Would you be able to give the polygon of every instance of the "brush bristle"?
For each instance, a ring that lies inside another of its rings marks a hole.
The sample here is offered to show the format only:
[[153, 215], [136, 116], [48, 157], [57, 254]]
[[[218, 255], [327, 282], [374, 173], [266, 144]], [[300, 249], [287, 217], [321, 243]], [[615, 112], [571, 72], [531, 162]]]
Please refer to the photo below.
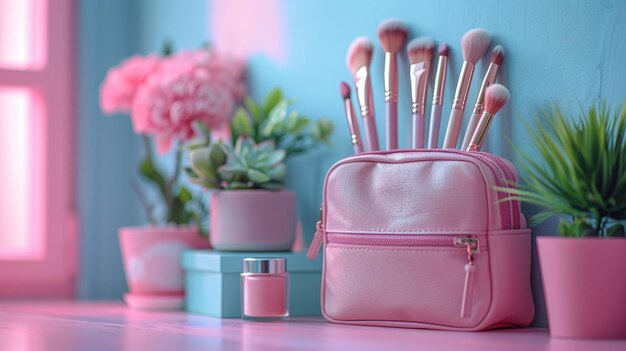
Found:
[[344, 81], [343, 80], [340, 84], [340, 91], [343, 98], [346, 99], [350, 97], [351, 90], [349, 84]]
[[510, 94], [507, 88], [500, 84], [495, 83], [486, 88], [485, 97], [485, 111], [493, 115], [494, 115], [506, 104], [510, 97]]
[[448, 56], [449, 52], [449, 48], [447, 44], [445, 43], [441, 43], [438, 49], [438, 54], [441, 56]]
[[357, 37], [351, 44], [348, 50], [346, 59], [348, 68], [350, 69], [353, 74], [360, 68], [364, 66], [369, 67], [371, 60], [373, 52], [373, 46], [371, 42], [368, 38], [364, 37]]
[[502, 46], [500, 45], [496, 45], [492, 51], [491, 58], [491, 62], [498, 65], [501, 65], [505, 57], [505, 52]]
[[465, 33], [462, 38], [461, 43], [462, 51], [464, 60], [470, 62], [475, 63], [483, 56], [484, 56], [491, 42], [491, 35], [486, 31], [482, 29], [473, 29]]
[[407, 51], [410, 63], [413, 64], [420, 62], [430, 62], [434, 53], [435, 44], [434, 40], [428, 37], [419, 37], [410, 41], [407, 47]]
[[378, 28], [378, 36], [382, 47], [385, 52], [396, 53], [400, 51], [406, 41], [408, 34], [408, 30], [406, 26], [401, 22], [396, 20], [388, 20], [381, 23]]

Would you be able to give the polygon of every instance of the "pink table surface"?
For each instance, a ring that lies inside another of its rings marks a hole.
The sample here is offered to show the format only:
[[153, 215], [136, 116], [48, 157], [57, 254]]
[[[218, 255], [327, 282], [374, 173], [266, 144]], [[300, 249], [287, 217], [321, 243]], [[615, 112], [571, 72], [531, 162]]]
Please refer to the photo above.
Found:
[[550, 338], [546, 330], [533, 328], [501, 330], [475, 333], [465, 332], [451, 332], [337, 325], [328, 323], [320, 318], [295, 318], [286, 322], [261, 323], [245, 322], [238, 319], [219, 319], [181, 312], [154, 312], [130, 310], [118, 302], [36, 301], [29, 302], [4, 300], [0, 302], [0, 350], [4, 351], [145, 350], [322, 350], [410, 350], [414, 351], [425, 350], [581, 350], [626, 350], [626, 340], [602, 341], [582, 341], [562, 340]]

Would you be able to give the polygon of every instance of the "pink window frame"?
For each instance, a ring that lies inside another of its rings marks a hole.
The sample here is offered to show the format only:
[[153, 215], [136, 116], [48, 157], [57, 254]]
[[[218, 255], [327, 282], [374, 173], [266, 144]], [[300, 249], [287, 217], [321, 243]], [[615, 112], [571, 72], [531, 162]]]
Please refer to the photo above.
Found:
[[41, 183], [41, 191], [35, 194], [41, 206], [33, 211], [41, 210], [41, 229], [43, 235], [39, 257], [21, 257], [0, 258], [0, 297], [52, 296], [61, 297], [71, 297], [75, 295], [78, 258], [78, 223], [75, 206], [75, 190], [76, 186], [75, 165], [75, 120], [74, 101], [75, 55], [74, 45], [75, 4], [74, 0], [48, 0], [41, 2], [45, 7], [43, 24], [46, 44], [45, 65], [31, 69], [13, 69], [0, 67], [0, 87], [29, 88], [41, 105], [42, 117], [37, 130], [32, 135], [40, 135], [41, 139], [33, 142], [39, 142], [41, 159], [33, 160], [41, 171], [36, 175]]

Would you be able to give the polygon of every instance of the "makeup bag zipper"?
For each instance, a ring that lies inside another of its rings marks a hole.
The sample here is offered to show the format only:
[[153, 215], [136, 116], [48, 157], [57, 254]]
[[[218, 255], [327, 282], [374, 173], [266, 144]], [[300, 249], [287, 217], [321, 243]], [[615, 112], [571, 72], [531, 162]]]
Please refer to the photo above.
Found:
[[[510, 184], [516, 181], [514, 173], [508, 164], [495, 155], [484, 152], [469, 152], [452, 149], [419, 149], [419, 152], [426, 153], [440, 152], [465, 155], [479, 160], [489, 167], [495, 177], [496, 186], [501, 187], [510, 187]], [[515, 200], [502, 201], [506, 195], [498, 191], [498, 200], [501, 201], [500, 208], [501, 216], [503, 219], [502, 229], [519, 229], [521, 226], [519, 202]], [[316, 230], [311, 244], [308, 249], [307, 258], [314, 259], [317, 255], [323, 242], [324, 231], [323, 224], [323, 205], [320, 209], [320, 215], [319, 220], [316, 225]], [[405, 149], [403, 150], [397, 150], [366, 152], [350, 157], [349, 159], [370, 155], [381, 155], [381, 156], [398, 153], [410, 153], [418, 151], [414, 149]]]
[[460, 311], [461, 318], [470, 318], [473, 284], [477, 269], [475, 262], [476, 255], [480, 253], [480, 240], [475, 237], [468, 236], [412, 235], [393, 236], [385, 235], [371, 235], [337, 234], [329, 233], [326, 241], [335, 245], [386, 247], [441, 247], [439, 248], [451, 247], [463, 249], [460, 253], [465, 254], [467, 258], [466, 263], [463, 268], [465, 272], [465, 276]]

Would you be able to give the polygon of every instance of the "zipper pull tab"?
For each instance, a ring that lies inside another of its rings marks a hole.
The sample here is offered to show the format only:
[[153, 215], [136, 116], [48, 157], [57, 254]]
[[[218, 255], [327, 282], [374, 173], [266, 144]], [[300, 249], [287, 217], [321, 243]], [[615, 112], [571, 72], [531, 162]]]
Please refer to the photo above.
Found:
[[467, 249], [467, 257], [468, 263], [464, 265], [465, 274], [465, 278], [461, 308], [461, 318], [469, 318], [471, 310], [472, 293], [474, 280], [477, 267], [474, 263], [475, 256], [479, 251], [479, 241], [475, 238], [455, 238], [455, 246], [460, 247], [465, 246]]
[[314, 234], [314, 236], [307, 253], [307, 258], [313, 260], [316, 258], [323, 242], [324, 232], [322, 228], [322, 222], [318, 221], [316, 225], [316, 230]]
[[462, 303], [461, 308], [461, 318], [469, 318], [471, 307], [472, 293], [473, 287], [473, 283], [476, 270], [476, 266], [474, 265], [473, 261], [471, 261], [465, 265], [465, 279], [463, 295]]

